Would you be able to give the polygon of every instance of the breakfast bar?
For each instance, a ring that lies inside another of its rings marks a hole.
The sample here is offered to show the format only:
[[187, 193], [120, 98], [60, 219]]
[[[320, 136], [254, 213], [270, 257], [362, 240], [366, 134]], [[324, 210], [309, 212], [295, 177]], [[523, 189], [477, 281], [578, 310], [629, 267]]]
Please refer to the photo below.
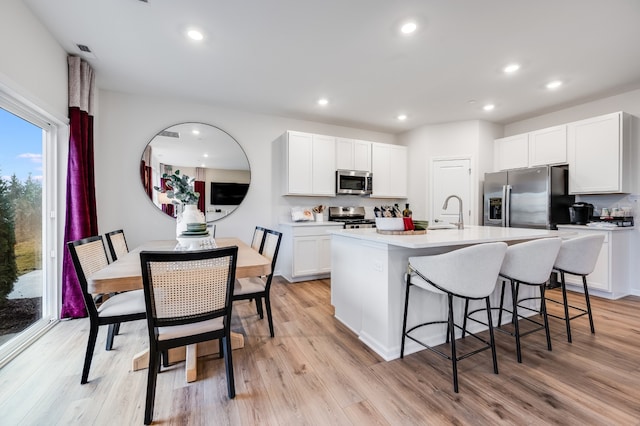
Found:
[[[335, 317], [353, 331], [367, 345], [387, 361], [399, 358], [400, 350], [405, 283], [404, 278], [409, 257], [438, 254], [476, 244], [501, 241], [511, 244], [541, 238], [561, 236], [559, 231], [536, 229], [466, 226], [463, 230], [453, 229], [431, 230], [422, 235], [388, 235], [377, 233], [376, 229], [355, 229], [332, 231], [331, 252], [332, 271], [331, 276], [331, 302], [335, 309]], [[446, 317], [446, 300], [444, 296], [428, 295], [424, 292], [411, 297], [408, 324]], [[431, 346], [445, 342], [446, 326], [424, 328], [421, 338]], [[415, 352], [424, 348], [413, 342], [407, 342], [405, 353]], [[534, 288], [521, 288], [520, 295], [525, 298], [533, 294]], [[491, 298], [492, 306], [498, 306], [500, 291], [495, 291]], [[479, 324], [471, 324], [468, 329], [473, 332], [480, 331], [483, 326]], [[458, 303], [457, 315], [462, 316], [462, 303]], [[510, 314], [503, 317], [503, 323], [511, 321]], [[510, 309], [511, 304], [506, 297], [505, 307]]]

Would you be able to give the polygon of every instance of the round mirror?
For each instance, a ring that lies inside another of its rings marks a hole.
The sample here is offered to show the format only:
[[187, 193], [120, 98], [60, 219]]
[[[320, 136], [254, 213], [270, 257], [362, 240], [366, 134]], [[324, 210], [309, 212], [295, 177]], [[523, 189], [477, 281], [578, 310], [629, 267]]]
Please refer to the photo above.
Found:
[[164, 174], [170, 175], [179, 171], [180, 175], [186, 175], [194, 179], [194, 190], [199, 193], [198, 207], [205, 215], [208, 222], [222, 219], [234, 211], [243, 200], [248, 190], [250, 182], [250, 168], [247, 156], [236, 140], [224, 131], [214, 126], [202, 123], [190, 122], [168, 127], [153, 137], [144, 150], [141, 162], [141, 177], [144, 191], [155, 206], [166, 214], [173, 217], [177, 215], [177, 206], [163, 193], [153, 187], [166, 188]]

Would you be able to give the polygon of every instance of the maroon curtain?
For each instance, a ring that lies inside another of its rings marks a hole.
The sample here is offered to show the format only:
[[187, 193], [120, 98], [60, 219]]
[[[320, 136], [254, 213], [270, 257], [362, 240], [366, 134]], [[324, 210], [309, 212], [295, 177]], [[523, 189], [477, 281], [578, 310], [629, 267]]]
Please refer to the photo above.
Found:
[[[175, 217], [175, 208], [174, 204], [161, 204], [163, 213], [164, 212], [170, 216]], [[161, 178], [161, 185], [164, 190], [165, 190], [169, 189], [166, 183], [170, 180], [165, 178]]]
[[199, 193], [200, 195], [197, 206], [200, 211], [204, 213], [206, 212], [205, 207], [205, 182], [196, 180], [194, 183], [194, 191]]
[[95, 188], [93, 139], [93, 120], [91, 108], [94, 82], [93, 71], [87, 63], [76, 57], [69, 57], [69, 128], [70, 134], [67, 172], [65, 234], [64, 239], [62, 282], [62, 301], [61, 318], [75, 318], [87, 316], [84, 300], [66, 243], [72, 241], [98, 234]]
[[146, 163], [143, 159], [141, 162], [140, 169], [141, 178], [146, 192], [148, 196], [152, 199], [153, 198], [153, 194], [152, 171], [151, 167], [147, 166], [146, 167]]

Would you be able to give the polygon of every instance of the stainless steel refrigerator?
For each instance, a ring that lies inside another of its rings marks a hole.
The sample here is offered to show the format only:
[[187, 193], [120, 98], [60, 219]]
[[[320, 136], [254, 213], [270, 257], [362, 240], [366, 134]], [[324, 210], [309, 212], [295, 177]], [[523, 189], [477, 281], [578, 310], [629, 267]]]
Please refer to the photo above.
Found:
[[557, 224], [565, 224], [570, 222], [569, 213], [569, 207], [575, 202], [575, 197], [568, 194], [568, 166], [544, 166], [533, 168], [513, 170], [485, 174], [484, 187], [484, 226], [490, 226], [555, 229]]

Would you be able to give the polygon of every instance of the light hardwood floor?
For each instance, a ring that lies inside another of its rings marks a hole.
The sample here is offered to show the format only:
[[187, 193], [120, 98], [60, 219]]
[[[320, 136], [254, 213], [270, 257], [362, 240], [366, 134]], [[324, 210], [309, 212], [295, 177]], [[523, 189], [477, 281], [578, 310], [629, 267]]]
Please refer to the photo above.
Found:
[[[234, 305], [235, 314], [233, 329], [246, 335], [246, 347], [233, 352], [237, 397], [230, 401], [227, 396], [223, 361], [215, 356], [200, 358], [197, 382], [186, 384], [182, 362], [170, 367], [159, 374], [154, 421], [158, 424], [229, 425], [334, 425], [494, 424], [640, 425], [640, 297], [629, 297], [614, 302], [592, 297], [597, 334], [590, 335], [586, 317], [573, 322], [573, 344], [567, 344], [563, 322], [551, 319], [553, 351], [547, 352], [543, 332], [523, 337], [523, 364], [516, 364], [513, 337], [497, 333], [499, 374], [492, 374], [490, 353], [486, 351], [459, 363], [460, 394], [452, 392], [450, 363], [425, 350], [400, 360], [385, 362], [359, 342], [351, 332], [333, 318], [328, 279], [289, 285], [276, 277], [272, 290], [276, 337], [270, 339], [266, 320], [258, 320], [254, 304], [243, 302]], [[0, 371], [0, 425], [121, 425], [142, 424], [147, 371], [130, 372], [131, 356], [147, 347], [146, 322], [124, 323], [110, 353], [104, 350], [106, 327], [101, 327], [88, 385], [79, 385], [88, 326], [88, 319], [64, 321]]]

